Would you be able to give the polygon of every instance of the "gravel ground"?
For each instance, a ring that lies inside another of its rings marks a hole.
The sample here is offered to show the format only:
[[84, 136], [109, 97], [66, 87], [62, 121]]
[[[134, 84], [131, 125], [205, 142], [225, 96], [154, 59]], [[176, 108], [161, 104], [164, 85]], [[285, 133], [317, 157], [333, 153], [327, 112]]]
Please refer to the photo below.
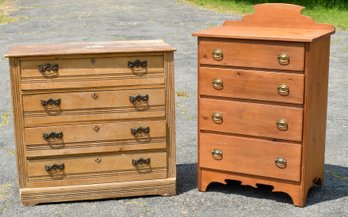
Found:
[[[206, 193], [197, 192], [196, 184], [196, 166], [197, 152], [196, 129], [197, 110], [196, 97], [196, 39], [190, 35], [194, 31], [221, 24], [226, 19], [240, 19], [239, 16], [216, 13], [208, 10], [201, 9], [173, 0], [120, 0], [116, 1], [106, 0], [50, 0], [15, 0], [18, 10], [11, 15], [20, 17], [20, 21], [0, 26], [0, 113], [1, 117], [0, 126], [0, 216], [7, 216], [164, 216], [292, 216], [348, 216], [348, 104], [346, 92], [348, 81], [347, 73], [348, 69], [348, 32], [338, 31], [332, 38], [329, 93], [329, 101], [325, 173], [325, 183], [321, 188], [313, 187], [309, 194], [306, 208], [297, 208], [293, 206], [289, 197], [283, 193], [271, 193], [271, 187], [261, 187], [257, 189], [238, 185], [232, 181], [229, 185], [215, 184], [211, 185]], [[48, 42], [129, 40], [134, 39], [158, 39], [160, 38], [177, 48], [175, 68], [176, 91], [185, 93], [176, 98], [177, 102], [177, 196], [169, 197], [158, 196], [69, 203], [60, 203], [21, 208], [16, 181], [15, 150], [11, 106], [8, 61], [3, 57], [8, 47], [15, 45]]]

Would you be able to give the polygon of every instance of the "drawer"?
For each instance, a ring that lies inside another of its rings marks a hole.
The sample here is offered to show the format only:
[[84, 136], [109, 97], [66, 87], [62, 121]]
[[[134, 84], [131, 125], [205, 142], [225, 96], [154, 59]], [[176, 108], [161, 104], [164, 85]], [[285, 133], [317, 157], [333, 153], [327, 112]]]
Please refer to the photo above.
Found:
[[199, 124], [200, 130], [214, 131], [247, 135], [280, 139], [299, 141], [302, 141], [302, 129], [303, 109], [301, 108], [281, 106], [233, 101], [209, 99], [205, 98], [200, 98], [200, 111]]
[[53, 59], [21, 60], [21, 90], [27, 90], [61, 89], [64, 88], [88, 88], [95, 87], [147, 85], [156, 84], [164, 84], [164, 60], [163, 55], [157, 55], [153, 56], [107, 57], [96, 57], [68, 59]]
[[[144, 56], [114, 57], [100, 56], [80, 58], [72, 58], [70, 59], [66, 58], [27, 60], [21, 60], [21, 79], [32, 79], [46, 81], [52, 81], [65, 78], [67, 79], [75, 76], [82, 79], [85, 76], [111, 76], [132, 75], [139, 76], [146, 74], [162, 73], [163, 75], [164, 60], [162, 55], [154, 56]], [[130, 61], [134, 66], [133, 68], [128, 66]], [[141, 61], [137, 64], [136, 60]], [[146, 64], [142, 64], [145, 60]], [[40, 64], [41, 66], [41, 72], [40, 69]]]
[[79, 154], [105, 152], [126, 151], [153, 149], [166, 149], [166, 120], [160, 121], [144, 121], [122, 122], [103, 123], [83, 125], [72, 125], [47, 127], [25, 128], [26, 157], [50, 156], [69, 154]]
[[281, 142], [272, 142], [272, 141], [241, 137], [200, 133], [200, 140], [199, 154], [200, 162], [200, 167], [205, 168], [228, 171], [233, 172], [288, 180], [300, 182], [301, 154], [301, 145]]
[[[229, 40], [219, 39], [221, 40], [199, 38], [199, 60], [200, 64], [230, 66], [249, 67], [260, 68], [304, 71], [304, 58], [305, 54], [304, 43], [288, 42], [263, 41], [241, 40]], [[281, 61], [277, 59], [282, 55]], [[286, 58], [286, 57], [288, 57], [288, 62]]]
[[23, 107], [26, 127], [39, 126], [50, 124], [93, 120], [122, 119], [127, 119], [153, 117], [164, 117], [165, 99], [165, 89], [134, 89], [132, 90], [121, 90], [99, 91], [72, 92], [62, 93], [33, 94], [23, 95]]
[[50, 159], [33, 159], [27, 161], [28, 169], [28, 187], [45, 187], [71, 185], [77, 185], [125, 181], [132, 181], [154, 179], [166, 178], [167, 171], [166, 152], [143, 152], [141, 153], [105, 154], [95, 154], [83, 156], [75, 156]]
[[289, 103], [303, 104], [304, 88], [304, 74], [286, 73], [278, 73], [249, 70], [211, 68], [201, 67], [199, 71], [199, 95], [216, 96], [259, 100]]

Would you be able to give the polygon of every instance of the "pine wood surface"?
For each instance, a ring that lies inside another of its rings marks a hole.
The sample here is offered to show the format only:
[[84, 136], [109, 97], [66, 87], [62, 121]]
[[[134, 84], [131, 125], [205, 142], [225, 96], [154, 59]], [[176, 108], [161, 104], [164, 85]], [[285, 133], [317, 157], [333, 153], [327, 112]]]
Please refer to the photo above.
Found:
[[[304, 86], [304, 74], [294, 74], [279, 72], [260, 71], [254, 70], [230, 69], [207, 67], [201, 67], [199, 84], [200, 82], [200, 87], [199, 91], [201, 95], [208, 96], [217, 96], [234, 98], [255, 100], [270, 101], [284, 103], [288, 103], [303, 104]], [[289, 95], [285, 96], [279, 95], [277, 88], [279, 85], [285, 83], [289, 86]], [[223, 81], [223, 89], [215, 89], [212, 84], [213, 79], [219, 79]]]
[[[257, 41], [234, 40], [218, 39], [213, 39], [199, 38], [199, 52], [200, 64], [230, 66], [249, 67], [273, 69], [303, 71], [304, 67], [304, 43], [299, 43], [288, 42], [284, 43], [279, 42]], [[278, 61], [278, 54], [285, 53], [290, 56], [290, 63], [286, 65], [280, 65]], [[221, 49], [223, 53], [223, 58], [220, 62], [213, 59], [211, 54], [214, 49]]]
[[70, 55], [95, 54], [118, 53], [125, 53], [130, 52], [134, 53], [149, 52], [166, 52], [175, 51], [175, 49], [161, 40], [139, 40], [137, 41], [123, 41], [101, 42], [75, 42], [55, 44], [47, 44], [25, 45], [17, 46], [9, 48], [6, 55], [8, 57], [22, 57], [35, 56], [58, 55]]
[[[228, 171], [232, 171], [237, 173], [241, 173], [268, 177], [280, 179], [285, 179], [293, 181], [300, 181], [301, 151], [301, 144], [296, 144], [284, 142], [276, 142], [252, 138], [203, 133], [201, 133], [200, 136], [201, 144], [200, 157], [202, 159], [201, 167], [205, 168]], [[287, 161], [287, 165], [284, 169], [276, 167], [275, 168], [274, 161], [278, 157], [284, 157]], [[212, 149], [217, 149], [222, 151], [223, 155], [221, 160], [215, 160], [212, 155]]]
[[[90, 56], [90, 57], [71, 58], [69, 59], [65, 58], [45, 59], [44, 58], [37, 60], [25, 60], [21, 61], [21, 78], [25, 80], [31, 79], [37, 81], [59, 81], [63, 79], [71, 79], [75, 77], [82, 78], [85, 76], [98, 76], [99, 79], [102, 75], [109, 76], [129, 76], [133, 75], [141, 77], [142, 75], [149, 74], [154, 74], [158, 73], [163, 74], [163, 54], [156, 53], [156, 55], [116, 56], [111, 55], [99, 57]], [[59, 69], [57, 75], [44, 77], [38, 70], [38, 66], [42, 64], [48, 64], [46, 63], [54, 64], [58, 64]], [[147, 61], [147, 65], [146, 69], [142, 68], [132, 71], [128, 66], [129, 61], [133, 62], [137, 60]]]
[[[157, 41], [147, 41], [92, 43], [69, 43], [58, 45], [33, 45], [10, 48], [8, 54], [10, 58], [12, 92], [15, 126], [18, 174], [22, 205], [30, 205], [51, 202], [96, 199], [157, 194], [162, 195], [174, 195], [176, 191], [175, 182], [176, 175], [174, 97], [174, 81], [173, 48], [158, 39]], [[38, 66], [47, 63], [60, 65], [58, 71], [41, 73]], [[130, 69], [128, 61], [147, 61], [147, 65]], [[148, 95], [147, 102], [141, 100], [134, 103], [129, 102], [131, 96]], [[59, 105], [42, 105], [42, 100], [61, 100]], [[139, 129], [149, 127], [149, 133], [140, 132], [136, 134], [131, 133], [132, 128]], [[45, 139], [43, 134], [61, 133], [62, 137]], [[63, 164], [65, 168], [48, 170], [50, 166]], [[136, 165], [132, 162], [141, 158], [149, 161]]]
[[[201, 112], [199, 117], [200, 121], [200, 129], [205, 130], [239, 134], [246, 135], [272, 138], [277, 139], [283, 139], [297, 141], [302, 141], [302, 121], [303, 109], [295, 107], [286, 107], [274, 105], [263, 104], [213, 99], [201, 98], [200, 105]], [[289, 129], [285, 131], [278, 130], [276, 123], [280, 119], [284, 119], [288, 121]], [[221, 124], [214, 123], [212, 120], [212, 114], [217, 112], [223, 115], [223, 120]]]
[[[335, 32], [335, 26], [328, 24], [317, 24], [309, 17], [301, 15], [302, 6], [276, 3], [256, 5], [254, 14], [244, 16], [241, 21], [225, 21], [223, 26], [201, 31], [192, 35], [198, 36], [198, 88], [199, 92], [198, 103], [198, 154], [198, 187], [200, 191], [205, 191], [211, 182], [225, 183], [229, 179], [241, 181], [242, 185], [249, 185], [255, 187], [259, 184], [273, 185], [273, 191], [281, 191], [290, 195], [295, 206], [304, 207], [309, 189], [315, 184], [321, 185], [323, 181], [328, 82], [328, 71], [330, 40], [330, 35]], [[285, 96], [277, 95], [275, 84], [282, 81], [290, 87], [289, 95]], [[286, 168], [280, 170], [276, 167], [273, 154], [283, 155], [289, 164]], [[289, 123], [287, 131], [277, 131], [274, 120], [285, 116]], [[223, 123], [217, 124], [212, 121], [213, 112], [220, 112], [223, 116]], [[289, 54], [290, 60], [288, 64], [280, 64], [277, 58], [282, 53]], [[219, 79], [223, 81], [223, 87], [217, 90], [213, 88], [212, 79]], [[212, 157], [213, 149], [223, 150], [223, 158], [219, 160]], [[220, 61], [213, 58], [214, 49], [221, 49], [223, 56]]]
[[[166, 123], [164, 120], [160, 121], [147, 121], [120, 122], [103, 123], [80, 125], [68, 125], [44, 127], [25, 128], [25, 138], [27, 153], [27, 157], [53, 156], [71, 154], [76, 154], [89, 153], [126, 151], [152, 149], [166, 149]], [[147, 135], [135, 135], [131, 134], [131, 128], [149, 127], [151, 132]], [[63, 139], [51, 139], [47, 140], [43, 138], [43, 133], [49, 133], [52, 132], [63, 132]]]
[[335, 26], [328, 24], [319, 24], [314, 22], [312, 18], [301, 14], [301, 11], [304, 7], [296, 5], [276, 3], [268, 3], [266, 4], [259, 4], [254, 6], [255, 13], [243, 17], [241, 21], [225, 21], [223, 26], [208, 29], [193, 33], [194, 36], [216, 38], [254, 39], [259, 40], [283, 41], [304, 42], [311, 42], [315, 39], [335, 33]]

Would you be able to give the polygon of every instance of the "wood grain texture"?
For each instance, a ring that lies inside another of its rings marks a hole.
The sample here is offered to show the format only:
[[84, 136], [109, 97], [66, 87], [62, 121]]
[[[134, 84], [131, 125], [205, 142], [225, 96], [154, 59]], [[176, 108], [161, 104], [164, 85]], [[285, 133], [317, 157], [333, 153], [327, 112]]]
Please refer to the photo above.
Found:
[[171, 52], [164, 53], [164, 58], [166, 82], [166, 112], [167, 126], [166, 124], [167, 130], [167, 150], [168, 170], [168, 178], [176, 177], [176, 139], [175, 104], [175, 93], [174, 70], [174, 54], [175, 53]]
[[57, 90], [61, 91], [63, 89], [80, 89], [91, 88], [110, 87], [108, 88], [117, 87], [126, 87], [131, 88], [136, 86], [145, 85], [164, 85], [164, 76], [161, 74], [150, 74], [148, 75], [144, 75], [140, 77], [133, 75], [127, 76], [105, 77], [96, 77], [94, 76], [82, 79], [71, 79], [67, 80], [67, 79], [58, 80], [58, 79], [53, 82], [31, 81], [22, 81], [20, 84], [20, 88], [24, 91], [34, 91], [53, 90]]
[[24, 132], [23, 107], [22, 109], [22, 95], [19, 84], [20, 78], [20, 64], [18, 58], [9, 58], [10, 70], [11, 86], [12, 106], [14, 126], [14, 130], [16, 146], [17, 173], [18, 179], [18, 184], [20, 188], [27, 187], [27, 163], [25, 159], [26, 157], [25, 151]]
[[201, 172], [201, 184], [199, 187], [199, 191], [205, 192], [210, 183], [214, 182], [218, 182], [223, 184], [227, 184], [226, 180], [236, 180], [241, 181], [241, 185], [245, 185], [250, 186], [257, 188], [259, 184], [268, 185], [273, 187], [272, 192], [282, 192], [288, 194], [291, 198], [295, 206], [299, 206], [300, 202], [299, 203], [300, 193], [300, 187], [298, 183], [284, 180], [271, 179], [271, 178], [255, 176], [237, 173], [232, 172], [220, 171], [205, 169], [201, 169], [200, 174]]
[[34, 127], [51, 126], [69, 124], [79, 124], [94, 123], [113, 121], [128, 121], [137, 119], [141, 119], [156, 120], [165, 118], [165, 106], [154, 106], [144, 110], [138, 110], [131, 107], [125, 108], [109, 109], [95, 109], [78, 111], [65, 111], [64, 113], [60, 113], [58, 109], [57, 112], [51, 112], [52, 116], [42, 112], [40, 113], [32, 113], [29, 115], [25, 115], [24, 119], [24, 123], [25, 127]]
[[[97, 199], [158, 194], [164, 196], [176, 194], [175, 178], [176, 174], [175, 145], [174, 68], [173, 48], [161, 41], [135, 41], [129, 42], [82, 43], [50, 45], [21, 46], [9, 49], [14, 113], [19, 182], [22, 205], [52, 202]], [[47, 63], [59, 64], [58, 74], [45, 77], [38, 72], [38, 65]], [[128, 67], [128, 61], [138, 60], [147, 62], [147, 68], [132, 70]], [[148, 95], [148, 102], [130, 103], [130, 96]], [[133, 135], [130, 128], [149, 127], [150, 133]], [[43, 139], [43, 133], [62, 132], [63, 137], [54, 139]], [[59, 99], [61, 104], [43, 106], [41, 101], [51, 99]], [[140, 158], [151, 159], [149, 164], [133, 165], [132, 161]], [[65, 166], [50, 170], [50, 166], [63, 164]]]
[[[216, 96], [246, 99], [269, 101], [285, 103], [303, 104], [304, 86], [304, 75], [300, 74], [262, 71], [237, 69], [229, 69], [205, 67], [201, 67], [199, 81], [200, 85], [199, 94], [207, 96]], [[286, 84], [289, 88], [289, 95], [284, 96], [279, 94], [277, 89], [280, 84]], [[223, 81], [223, 89], [215, 89], [212, 83], [214, 79], [219, 79]]]
[[239, 21], [233, 21], [231, 20], [225, 21], [223, 26], [208, 29], [193, 33], [194, 36], [216, 38], [247, 39], [279, 41], [307, 42], [311, 42], [315, 39], [327, 35], [333, 34], [335, 31], [335, 26], [328, 24], [319, 24], [314, 22], [312, 18], [301, 14], [302, 6], [287, 4], [273, 3], [269, 4], [259, 4], [254, 6], [255, 10], [255, 13], [245, 16]]
[[[200, 130], [213, 131], [246, 135], [271, 138], [298, 141], [302, 141], [302, 126], [303, 108], [288, 107], [272, 105], [253, 103], [201, 98], [200, 101], [200, 106], [201, 112], [199, 117], [200, 121], [200, 125], [199, 126]], [[288, 130], [284, 131], [278, 130], [276, 123], [280, 119], [285, 119], [288, 123]], [[219, 124], [214, 123], [212, 119], [212, 114], [217, 112], [223, 115], [223, 122]]]
[[[56, 93], [52, 92], [44, 94], [27, 94], [23, 96], [23, 110], [26, 115], [30, 116], [30, 113], [45, 113], [50, 116], [50, 111], [55, 112], [58, 108], [62, 114], [66, 111], [95, 109], [116, 108], [132, 108], [138, 110], [146, 110], [153, 106], [165, 106], [165, 89], [134, 89], [132, 90], [108, 91], [97, 91], [71, 92]], [[130, 96], [148, 95], [149, 97], [148, 102], [130, 103]], [[42, 106], [41, 100], [49, 100], [50, 98], [55, 99], [60, 99], [61, 103], [60, 106]]]
[[[200, 42], [199, 51], [200, 64], [213, 65], [234, 66], [247, 67], [262, 68], [286, 70], [291, 70], [304, 71], [304, 43], [286, 42], [275, 42], [250, 40], [252, 41], [239, 40], [204, 38], [199, 38]], [[282, 52], [290, 56], [290, 63], [282, 66], [278, 61], [278, 57]], [[220, 49], [223, 53], [223, 59], [219, 61], [213, 59], [213, 55], [212, 54], [215, 49]]]
[[[117, 76], [134, 75], [140, 77], [145, 74], [154, 74], [158, 73], [163, 74], [163, 54], [157, 54], [155, 57], [154, 55], [148, 56], [142, 56], [136, 55], [128, 57], [129, 56], [113, 57], [106, 57], [74, 58], [74, 56], [70, 59], [61, 58], [58, 56], [54, 59], [25, 60], [21, 61], [21, 76], [22, 80], [48, 81], [48, 82], [59, 81], [76, 77], [80, 79], [86, 76], [90, 76], [95, 75], [99, 77], [102, 76]], [[57, 73], [52, 76], [45, 77], [39, 72], [38, 67], [39, 65], [48, 63], [53, 64], [58, 64], [59, 68]], [[133, 62], [137, 60], [147, 61], [147, 68], [138, 68], [135, 70], [131, 70], [128, 66], [128, 61]]]
[[76, 42], [56, 44], [46, 44], [28, 45], [11, 47], [7, 52], [6, 57], [40, 56], [55, 55], [94, 54], [117, 53], [125, 53], [133, 52], [131, 53], [142, 52], [154, 52], [175, 51], [175, 49], [161, 40], [140, 40], [136, 41], [123, 41], [101, 42]]
[[305, 34], [308, 32], [303, 30], [303, 29], [314, 30], [320, 30], [324, 31], [319, 35], [321, 36], [325, 35], [325, 30], [330, 31], [334, 31], [335, 27], [330, 24], [320, 24], [315, 22], [311, 17], [300, 14], [304, 7], [298, 5], [278, 3], [266, 3], [264, 4], [258, 4], [254, 6], [255, 12], [252, 14], [243, 16], [242, 21], [227, 21], [223, 24], [232, 26], [236, 25], [252, 27], [259, 27], [282, 28], [293, 28], [302, 29], [301, 34]]
[[[51, 158], [35, 159], [28, 160], [28, 187], [50, 187], [68, 185], [72, 185], [89, 184], [110, 182], [138, 180], [151, 179], [166, 178], [166, 168], [167, 164], [166, 159], [166, 152], [139, 152], [137, 153], [120, 153], [116, 154], [110, 153], [105, 154], [99, 153], [81, 156], [68, 156]], [[54, 164], [64, 164], [65, 166], [64, 170], [48, 173], [45, 168], [45, 166], [49, 166]], [[149, 165], [143, 165], [136, 167], [132, 165], [132, 159], [136, 160], [141, 158], [148, 159], [148, 157], [151, 161]]]
[[126, 197], [146, 195], [161, 195], [166, 196], [171, 195], [175, 195], [176, 189], [176, 178], [168, 178], [164, 179], [160, 179], [137, 181], [106, 183], [86, 185], [78, 185], [54, 187], [36, 188], [24, 188], [20, 189], [20, 195], [22, 204], [27, 206], [41, 203], [45, 203], [65, 201], [92, 200], [109, 198]]
[[[127, 151], [153, 149], [166, 149], [166, 122], [164, 121], [144, 121], [122, 122], [101, 123], [81, 125], [67, 125], [47, 127], [25, 128], [26, 153], [28, 158], [37, 157], [73, 154], [80, 154], [104, 152]], [[150, 127], [150, 134], [145, 134], [133, 135], [130, 130], [137, 127]], [[63, 133], [63, 139], [44, 139], [43, 136], [44, 133], [48, 134], [52, 132], [59, 132]]]
[[[232, 171], [238, 173], [248, 174], [273, 178], [280, 179], [284, 179], [299, 182], [300, 180], [301, 152], [301, 144], [292, 144], [284, 142], [274, 142], [266, 140], [233, 136], [219, 135], [215, 134], [201, 133], [200, 138], [201, 143], [200, 150], [200, 159], [205, 159], [200, 163], [201, 168], [216, 169], [214, 170]], [[286, 168], [278, 168], [275, 164], [275, 159], [279, 157], [284, 158], [287, 162]], [[215, 149], [219, 150], [223, 152], [221, 161], [213, 158], [212, 151]]]
[[304, 118], [303, 147], [303, 164], [302, 168], [303, 180], [301, 184], [301, 197], [300, 206], [304, 206], [306, 201], [308, 190], [312, 187], [313, 183], [321, 185], [324, 180], [324, 158], [325, 152], [327, 109], [328, 85], [328, 76], [330, 48], [330, 37], [324, 37], [314, 41], [310, 44], [308, 44], [306, 56], [306, 70], [305, 74], [306, 78], [305, 87]]
[[[326, 123], [330, 37], [335, 31], [335, 26], [328, 24], [316, 24], [312, 19], [301, 14], [302, 6], [275, 3], [256, 5], [254, 14], [244, 16], [241, 21], [225, 21], [223, 26], [200, 31], [192, 35], [198, 36], [199, 53], [198, 58], [198, 78], [199, 82], [198, 113], [198, 143], [198, 187], [200, 191], [206, 191], [207, 186], [212, 182], [226, 183], [226, 179], [238, 180], [244, 185], [250, 185], [256, 187], [259, 183], [273, 186], [275, 191], [285, 192], [290, 195], [295, 206], [303, 207], [306, 201], [308, 190], [315, 184], [321, 185], [324, 177], [324, 162]], [[276, 174], [267, 166], [258, 168], [269, 155], [283, 151], [287, 154], [296, 155], [296, 169], [284, 174]], [[272, 85], [287, 77], [290, 87], [290, 95], [280, 97], [272, 94]], [[285, 115], [290, 122], [288, 131], [277, 132], [272, 124], [274, 118]], [[290, 51], [290, 63], [285, 67], [280, 67], [272, 64], [277, 63], [272, 56], [276, 53]], [[211, 158], [211, 149], [222, 148], [226, 156], [219, 162]], [[220, 112], [223, 116], [223, 123], [214, 125], [211, 116], [213, 112]], [[223, 58], [220, 62], [212, 59], [212, 51], [217, 48], [223, 50]], [[224, 83], [222, 90], [213, 89], [211, 80], [216, 78], [222, 79]], [[253, 167], [244, 167], [252, 162], [250, 155], [257, 161], [262, 161]], [[274, 144], [284, 144], [282, 148]], [[211, 133], [218, 134], [216, 139]], [[292, 95], [291, 88], [297, 95]], [[223, 137], [232, 137], [227, 140]]]

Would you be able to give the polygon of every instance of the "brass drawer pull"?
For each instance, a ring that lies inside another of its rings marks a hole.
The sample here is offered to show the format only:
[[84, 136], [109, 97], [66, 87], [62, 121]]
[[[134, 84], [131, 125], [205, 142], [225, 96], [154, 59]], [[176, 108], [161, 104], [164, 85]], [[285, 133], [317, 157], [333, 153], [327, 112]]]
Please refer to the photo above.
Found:
[[290, 62], [290, 56], [288, 54], [282, 53], [280, 55], [279, 53], [278, 60], [279, 64], [284, 65], [288, 65]]
[[212, 114], [212, 118], [213, 122], [217, 124], [221, 124], [223, 121], [223, 115], [221, 113], [217, 112], [216, 112]]
[[223, 157], [223, 151], [218, 149], [213, 149], [212, 153], [212, 157], [216, 160], [221, 160]]
[[139, 95], [133, 96], [129, 96], [129, 101], [134, 104], [134, 103], [139, 102], [148, 102], [149, 98], [149, 95], [147, 94], [145, 95]]
[[60, 106], [61, 104], [61, 99], [57, 98], [59, 99], [55, 99], [51, 98], [46, 100], [41, 100], [41, 105], [45, 107], [51, 105]]
[[214, 49], [212, 53], [212, 55], [213, 59], [217, 61], [221, 61], [223, 58], [223, 51], [220, 49]]
[[283, 119], [279, 119], [278, 121], [277, 119], [276, 125], [278, 130], [283, 131], [289, 130], [288, 129], [288, 124], [287, 120]]
[[277, 89], [278, 89], [278, 94], [282, 96], [285, 96], [289, 95], [289, 86], [288, 88], [287, 84], [280, 84]]
[[138, 59], [134, 61], [128, 61], [128, 69], [129, 67], [132, 71], [134, 73], [142, 75], [142, 74], [147, 73], [147, 61], [145, 60], [146, 61], [141, 61]]
[[219, 90], [223, 89], [223, 81], [220, 79], [213, 79], [212, 82], [213, 88], [217, 90]]
[[48, 76], [53, 76], [57, 75], [59, 68], [58, 64], [54, 64], [46, 63], [47, 64], [42, 64], [38, 66], [38, 69], [39, 71], [42, 75], [47, 77]]
[[65, 164], [63, 163], [61, 164], [45, 165], [45, 170], [49, 173], [51, 173], [53, 171], [61, 171], [65, 169]]
[[150, 166], [151, 160], [150, 158], [145, 159], [141, 157], [142, 158], [136, 159], [132, 159], [132, 164], [134, 167], [146, 165], [148, 166], [149, 164]]
[[64, 132], [55, 132], [53, 131], [49, 133], [43, 133], [42, 135], [43, 139], [47, 141], [48, 140], [55, 139], [59, 140], [57, 139], [62, 139], [64, 134], [62, 133]]
[[283, 169], [287, 167], [287, 163], [286, 159], [282, 158], [283, 157], [279, 157], [275, 159], [275, 165], [279, 168]]
[[131, 134], [134, 136], [141, 134], [143, 134], [148, 135], [150, 132], [150, 127], [139, 127], [137, 128], [131, 128]]

